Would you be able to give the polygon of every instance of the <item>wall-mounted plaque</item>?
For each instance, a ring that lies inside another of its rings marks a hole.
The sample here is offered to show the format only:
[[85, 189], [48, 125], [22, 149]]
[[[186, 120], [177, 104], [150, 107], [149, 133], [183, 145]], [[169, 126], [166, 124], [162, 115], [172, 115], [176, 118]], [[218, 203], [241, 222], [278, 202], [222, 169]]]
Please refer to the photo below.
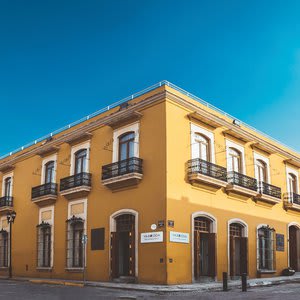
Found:
[[276, 251], [284, 251], [284, 235], [282, 234], [276, 234]]

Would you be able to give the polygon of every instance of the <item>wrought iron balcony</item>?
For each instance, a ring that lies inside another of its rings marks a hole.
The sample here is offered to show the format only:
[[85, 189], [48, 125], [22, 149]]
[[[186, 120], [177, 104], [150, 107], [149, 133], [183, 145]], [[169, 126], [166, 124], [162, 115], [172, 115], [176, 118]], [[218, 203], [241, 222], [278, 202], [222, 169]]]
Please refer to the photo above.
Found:
[[270, 196], [276, 198], [281, 199], [281, 188], [278, 187], [264, 182], [259, 182], [259, 186], [258, 190], [260, 194], [262, 194]]
[[48, 183], [35, 187], [32, 188], [32, 199], [38, 198], [43, 196], [52, 195], [56, 196], [57, 194], [57, 184], [55, 183]]
[[38, 203], [38, 202], [42, 202], [44, 203], [47, 201], [53, 202], [56, 200], [57, 196], [57, 184], [55, 183], [48, 183], [38, 186], [32, 188], [32, 201]]
[[13, 197], [9, 196], [4, 196], [0, 198], [0, 211], [7, 210], [9, 210], [13, 208]]
[[201, 183], [205, 183], [210, 185], [219, 186], [226, 186], [227, 184], [227, 169], [225, 168], [204, 160], [199, 158], [194, 159], [190, 160], [187, 163], [187, 174], [188, 172], [189, 181], [193, 184], [196, 182]]
[[133, 157], [128, 159], [116, 162], [111, 164], [105, 165], [102, 168], [102, 183], [106, 186], [111, 189], [118, 189], [137, 184], [141, 180], [143, 176], [143, 160], [137, 157]]
[[230, 171], [229, 173], [228, 171], [228, 182], [234, 185], [237, 185], [241, 187], [255, 191], [257, 191], [257, 181], [256, 179], [240, 173], [234, 171]]
[[300, 195], [292, 192], [293, 193], [285, 193], [284, 196], [284, 205], [285, 209], [290, 209], [300, 211]]
[[60, 181], [60, 190], [61, 194], [65, 196], [70, 195], [77, 196], [77, 194], [82, 194], [82, 196], [87, 193], [91, 190], [91, 182], [92, 174], [84, 172], [83, 172], [64, 178], [63, 177]]

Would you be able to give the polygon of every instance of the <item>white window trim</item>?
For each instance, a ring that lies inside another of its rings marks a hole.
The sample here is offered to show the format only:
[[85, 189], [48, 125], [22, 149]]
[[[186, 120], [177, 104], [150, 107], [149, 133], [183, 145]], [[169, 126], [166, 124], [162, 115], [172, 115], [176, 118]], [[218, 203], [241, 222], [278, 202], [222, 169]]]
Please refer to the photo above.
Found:
[[190, 123], [191, 128], [190, 129], [191, 135], [190, 140], [191, 138], [191, 157], [192, 159], [196, 158], [200, 158], [198, 156], [196, 157], [193, 152], [193, 146], [196, 142], [196, 134], [198, 133], [202, 134], [207, 137], [210, 141], [210, 150], [209, 148], [210, 154], [210, 158], [212, 163], [215, 163], [215, 151], [214, 147], [215, 143], [214, 138], [214, 133], [204, 128], [199, 126], [192, 123]]
[[227, 170], [231, 169], [230, 168], [230, 157], [229, 152], [230, 148], [234, 148], [238, 150], [241, 154], [241, 158], [242, 162], [241, 167], [242, 168], [241, 172], [242, 174], [246, 174], [245, 157], [245, 151], [244, 147], [230, 140], [226, 139], [225, 138], [226, 146], [226, 152]]
[[119, 158], [119, 136], [127, 132], [134, 132], [135, 136], [134, 141], [134, 157], [140, 158], [139, 157], [139, 130], [140, 124], [141, 123], [137, 122], [132, 124], [131, 125], [116, 129], [113, 133], [113, 145], [112, 162], [118, 162]]
[[[84, 205], [84, 212], [80, 214], [76, 214], [75, 217], [82, 218], [84, 222], [84, 234], [87, 235], [87, 198], [82, 198], [84, 199], [73, 200], [75, 201], [69, 201], [68, 206], [68, 219], [72, 218], [73, 216], [71, 213], [71, 206], [75, 204], [78, 204], [83, 203]], [[87, 245], [86, 243], [84, 256], [85, 258], [85, 268], [87, 265]], [[68, 269], [72, 269], [72, 266], [71, 268], [67, 266], [66, 268]]]
[[54, 183], [56, 183], [57, 166], [57, 154], [53, 154], [53, 155], [47, 157], [43, 159], [42, 164], [41, 180], [41, 184], [45, 184], [45, 167], [48, 162], [53, 161], [54, 161]]
[[51, 219], [45, 221], [51, 225], [51, 255], [50, 264], [50, 268], [53, 268], [54, 262], [54, 206], [48, 206], [39, 209], [39, 224], [43, 223], [42, 222], [42, 213], [46, 211], [51, 211]]
[[90, 158], [90, 140], [89, 140], [85, 142], [74, 146], [71, 149], [71, 159], [70, 170], [70, 174], [71, 176], [74, 175], [75, 171], [74, 169], [75, 167], [75, 153], [80, 150], [86, 149], [87, 151], [86, 165], [86, 169], [85, 172], [89, 173], [89, 168], [90, 162], [89, 164]]
[[13, 180], [14, 182], [13, 172], [12, 172], [5, 174], [2, 179], [2, 197], [6, 196], [4, 195], [5, 191], [5, 180], [10, 177], [11, 177], [11, 182], [10, 195], [8, 196], [12, 197], [13, 193], [13, 187], [14, 185]]
[[266, 164], [267, 172], [267, 179], [269, 184], [271, 183], [270, 170], [270, 163], [269, 158], [266, 157], [262, 155], [257, 153], [258, 152], [254, 152], [253, 154], [254, 158], [255, 172], [255, 177], [258, 181], [258, 173], [257, 160], [261, 160], [262, 161]]
[[290, 193], [292, 192], [289, 189], [289, 173], [293, 174], [294, 175], [295, 175], [297, 182], [296, 188], [297, 190], [297, 194], [299, 194], [299, 177], [298, 170], [288, 166], [286, 166], [286, 176], [287, 192]]
[[[7, 217], [6, 216], [2, 216], [1, 218], [0, 216], [0, 226], [1, 230], [6, 230], [8, 233], [9, 235], [10, 231], [10, 226], [8, 222], [6, 227], [4, 227], [2, 226], [3, 222], [3, 220], [7, 220]], [[0, 268], [0, 269], [4, 268], [2, 269], [7, 269], [10, 265], [10, 255], [9, 257], [10, 249], [10, 242], [8, 242], [8, 252], [7, 256], [8, 255], [7, 259], [8, 267], [4, 267]]]

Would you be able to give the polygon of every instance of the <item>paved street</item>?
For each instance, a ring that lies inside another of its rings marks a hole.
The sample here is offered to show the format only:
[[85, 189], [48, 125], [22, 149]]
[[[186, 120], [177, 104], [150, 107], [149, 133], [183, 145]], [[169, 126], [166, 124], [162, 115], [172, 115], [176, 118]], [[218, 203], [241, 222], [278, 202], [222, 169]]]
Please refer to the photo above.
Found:
[[35, 284], [27, 282], [23, 282], [0, 280], [0, 299], [20, 299], [24, 300], [41, 299], [45, 300], [52, 299], [135, 299], [206, 299], [246, 299], [270, 299], [275, 300], [284, 298], [286, 300], [299, 298], [300, 290], [300, 283], [296, 283], [286, 284], [268, 287], [253, 288], [249, 289], [247, 293], [243, 293], [239, 290], [235, 289], [227, 292], [189, 292], [163, 293], [159, 293], [128, 291], [113, 289], [93, 287], [76, 287], [55, 285], [39, 284]]

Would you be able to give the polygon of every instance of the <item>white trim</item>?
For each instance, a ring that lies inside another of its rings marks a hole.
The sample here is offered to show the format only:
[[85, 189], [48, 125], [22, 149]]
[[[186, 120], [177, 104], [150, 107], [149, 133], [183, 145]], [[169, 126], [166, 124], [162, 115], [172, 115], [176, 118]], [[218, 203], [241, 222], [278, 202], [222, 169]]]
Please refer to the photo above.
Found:
[[112, 158], [112, 162], [117, 162], [119, 159], [119, 136], [127, 132], [134, 132], [135, 136], [134, 141], [134, 157], [139, 157], [139, 129], [140, 125], [139, 121], [127, 126], [114, 130], [113, 135], [113, 147]]
[[241, 154], [241, 161], [242, 159], [241, 166], [242, 170], [241, 171], [242, 174], [246, 174], [245, 156], [245, 148], [242, 146], [226, 138], [225, 140], [226, 144], [226, 156], [227, 166], [227, 170], [230, 170], [230, 163], [229, 148], [234, 148], [238, 150]]
[[89, 140], [84, 142], [80, 144], [78, 144], [76, 145], [71, 148], [71, 157], [70, 170], [70, 174], [71, 176], [74, 175], [75, 171], [75, 153], [80, 150], [86, 149], [87, 151], [86, 165], [86, 169], [85, 172], [89, 172], [90, 151], [90, 145], [91, 141]]
[[54, 182], [52, 183], [56, 183], [57, 166], [57, 153], [43, 159], [42, 163], [41, 180], [41, 184], [45, 184], [45, 167], [48, 162], [53, 161], [54, 161]]
[[54, 205], [51, 206], [43, 207], [39, 209], [39, 224], [41, 224], [42, 220], [42, 213], [46, 211], [51, 211], [51, 219], [48, 219], [47, 221], [51, 226], [51, 253], [50, 268], [52, 268], [54, 264]]
[[[237, 223], [243, 226], [242, 237], [247, 237], [248, 239], [248, 224], [244, 221], [243, 220], [238, 218], [236, 218], [228, 220], [227, 225], [227, 253], [228, 265], [228, 269], [227, 271], [229, 275], [230, 273], [230, 225], [234, 223]], [[247, 260], [247, 265], [248, 263], [248, 258]]]
[[255, 170], [255, 177], [257, 180], [257, 182], [259, 177], [258, 175], [257, 160], [260, 160], [264, 162], [267, 168], [267, 178], [268, 182], [266, 183], [271, 183], [270, 172], [270, 163], [269, 158], [262, 155], [256, 152], [253, 153], [253, 154]]
[[289, 268], [290, 266], [290, 258], [289, 243], [289, 228], [292, 226], [298, 227], [299, 231], [300, 229], [300, 224], [297, 222], [290, 222], [287, 226], [287, 261], [288, 259], [287, 264]]
[[194, 149], [194, 145], [196, 145], [196, 136], [194, 136], [198, 133], [203, 135], [209, 139], [210, 141], [210, 150], [209, 148], [210, 154], [210, 159], [212, 163], [215, 163], [215, 153], [214, 144], [215, 146], [214, 136], [213, 132], [210, 131], [204, 128], [194, 124], [191, 121], [190, 126], [190, 139], [191, 157], [192, 159], [197, 158], [199, 158], [198, 152], [196, 156]]
[[[7, 221], [7, 226], [5, 227], [2, 226], [3, 222], [3, 220], [7, 220], [7, 217], [5, 216], [1, 216], [0, 219], [0, 229], [2, 230], [6, 230], [9, 236], [10, 230], [10, 225]], [[9, 240], [7, 250], [8, 250], [7, 257], [7, 267], [3, 267], [3, 269], [5, 269], [9, 268], [10, 264], [10, 254], [9, 256], [10, 251], [10, 247], [11, 245], [9, 237], [8, 238], [8, 242]]]
[[[138, 229], [138, 219], [139, 213], [136, 211], [132, 209], [122, 209], [113, 213], [110, 217], [109, 224], [110, 224], [109, 239], [109, 248], [110, 250], [111, 248], [111, 240], [110, 236], [111, 232], [116, 232], [116, 223], [115, 218], [121, 215], [126, 214], [131, 214], [135, 216], [135, 277], [138, 277], [138, 238], [139, 234]], [[109, 263], [109, 277], [111, 273], [111, 264]], [[109, 262], [110, 262], [111, 258], [111, 252], [109, 249]]]
[[[87, 235], [87, 203], [88, 199], [87, 198], [83, 198], [81, 199], [70, 201], [68, 203], [68, 219], [72, 218], [73, 216], [73, 214], [71, 214], [71, 206], [75, 204], [78, 204], [83, 203], [84, 207], [84, 212], [80, 214], [76, 214], [75, 217], [82, 218], [84, 222], [84, 234]], [[86, 244], [85, 251], [85, 255], [84, 253], [85, 261], [85, 266], [87, 266], [87, 246]], [[66, 267], [69, 269], [71, 269], [67, 267], [69, 266]]]
[[8, 173], [4, 175], [3, 174], [2, 181], [2, 197], [6, 196], [4, 195], [5, 191], [5, 180], [10, 177], [11, 177], [11, 180], [10, 195], [8, 196], [12, 197], [13, 193], [14, 179], [14, 174], [15, 173], [12, 172]]
[[291, 193], [289, 185], [289, 174], [291, 174], [295, 175], [295, 176], [297, 180], [296, 186], [297, 192], [298, 194], [299, 192], [299, 177], [298, 170], [289, 166], [286, 165], [286, 178], [287, 190], [290, 194]]
[[[192, 261], [192, 265], [191, 263], [192, 269], [192, 278], [193, 282], [195, 280], [194, 275], [194, 219], [197, 217], [205, 217], [211, 220], [212, 221], [210, 231], [212, 233], [217, 233], [217, 220], [212, 214], [202, 211], [198, 211], [191, 214], [191, 230], [192, 228], [191, 236], [192, 246], [191, 244]], [[216, 239], [216, 245], [215, 254], [217, 257], [217, 241]], [[217, 269], [217, 264], [216, 267]], [[216, 275], [215, 278], [216, 280]]]

